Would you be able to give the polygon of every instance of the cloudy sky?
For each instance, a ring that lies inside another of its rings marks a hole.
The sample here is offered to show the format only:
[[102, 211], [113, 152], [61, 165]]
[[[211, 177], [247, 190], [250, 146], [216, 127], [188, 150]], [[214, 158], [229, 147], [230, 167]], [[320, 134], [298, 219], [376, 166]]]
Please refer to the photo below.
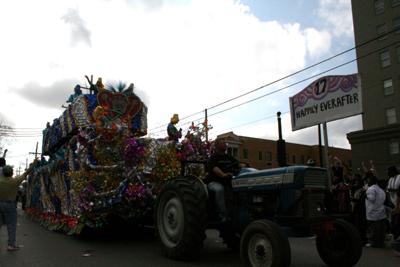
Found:
[[[166, 125], [174, 113], [179, 114], [181, 121], [179, 125], [185, 131], [191, 121], [197, 123], [203, 120], [206, 108], [213, 129], [209, 137], [231, 131], [238, 135], [276, 140], [278, 136], [276, 113], [282, 111], [283, 137], [287, 142], [301, 143], [313, 145], [318, 143], [317, 127], [292, 132], [290, 119], [289, 98], [320, 77], [327, 75], [344, 75], [358, 72], [356, 63], [344, 64], [355, 59], [354, 50], [294, 75], [290, 75], [354, 47], [354, 41], [350, 0], [344, 0], [186, 0], [82, 0], [44, 1], [17, 0], [0, 2], [0, 33], [3, 40], [0, 45], [0, 61], [1, 75], [0, 122], [15, 128], [15, 138], [2, 144], [9, 149], [7, 163], [25, 168], [26, 160], [32, 161], [37, 141], [41, 153], [41, 133], [47, 122], [51, 122], [63, 112], [62, 106], [68, 98], [76, 84], [85, 85], [85, 75], [103, 78], [104, 84], [119, 81], [135, 84], [135, 92], [149, 108], [148, 120], [150, 137], [166, 137]], [[329, 146], [350, 148], [345, 133], [362, 129], [361, 116], [327, 123]]]

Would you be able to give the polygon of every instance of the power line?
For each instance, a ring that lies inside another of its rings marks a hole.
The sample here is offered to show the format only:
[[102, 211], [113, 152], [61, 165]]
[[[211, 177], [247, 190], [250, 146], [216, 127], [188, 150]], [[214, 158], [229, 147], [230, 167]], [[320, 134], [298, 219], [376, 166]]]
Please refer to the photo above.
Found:
[[[268, 119], [275, 118], [276, 118], [276, 115], [274, 115], [264, 118], [260, 119], [250, 122], [240, 125], [232, 127], [223, 131], [221, 131], [215, 134], [219, 134], [218, 133], [227, 131], [240, 127], [251, 124], [261, 121]], [[282, 115], [285, 114], [289, 113], [291, 111], [286, 111], [281, 113]]]
[[[361, 44], [349, 49], [342, 52], [331, 57], [321, 61], [308, 67], [302, 69], [298, 71], [267, 84], [259, 87], [241, 95], [237, 96], [233, 98], [220, 103], [209, 108], [206, 109], [209, 110], [213, 108], [214, 108], [227, 103], [244, 96], [254, 92], [271, 85], [288, 78], [305, 71], [316, 66], [333, 59], [360, 47], [377, 40], [383, 36], [379, 36], [377, 37], [369, 40]], [[193, 114], [185, 117], [180, 120], [183, 120], [193, 116], [203, 112], [204, 111], [200, 111], [198, 112]], [[149, 130], [150, 131], [163, 127], [167, 126], [169, 124], [165, 124], [154, 128]], [[398, 29], [394, 29], [394, 30], [387, 32], [386, 35], [391, 34], [389, 33], [393, 33]], [[352, 62], [356, 60], [353, 60], [345, 64], [340, 65], [343, 66]], [[376, 51], [378, 51], [385, 48], [381, 48]], [[337, 68], [333, 68], [330, 70], [332, 70]]]
[[[393, 43], [384, 47], [378, 49], [359, 57], [337, 66], [325, 71], [309, 77], [297, 82], [274, 91], [261, 96], [245, 102], [226, 109], [209, 115], [207, 116], [209, 117], [228, 111], [235, 108], [254, 101], [260, 99], [278, 92], [293, 86], [301, 83], [310, 79], [320, 76], [320, 75], [328, 72], [338, 68], [342, 67], [355, 61], [363, 58], [373, 54], [381, 50], [385, 49], [398, 43], [400, 43], [400, 41]], [[368, 88], [364, 88], [364, 90], [366, 89], [370, 89]], [[155, 134], [160, 132], [161, 131], [154, 133]]]

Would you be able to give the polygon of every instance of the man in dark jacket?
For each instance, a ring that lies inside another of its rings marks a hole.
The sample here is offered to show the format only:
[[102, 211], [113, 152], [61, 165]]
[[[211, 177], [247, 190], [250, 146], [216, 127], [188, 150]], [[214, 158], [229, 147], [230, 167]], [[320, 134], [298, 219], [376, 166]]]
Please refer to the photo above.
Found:
[[[231, 181], [233, 174], [228, 172], [226, 167], [233, 163], [238, 162], [234, 157], [225, 153], [227, 146], [224, 138], [219, 138], [215, 140], [215, 153], [208, 158], [207, 166], [209, 171], [209, 175], [206, 180], [206, 183], [208, 183], [208, 189], [214, 192], [215, 194], [217, 209], [219, 213], [219, 217], [222, 223], [228, 220], [228, 214], [225, 203], [225, 187], [231, 185]], [[246, 165], [242, 163], [238, 163], [239, 167], [243, 167]]]

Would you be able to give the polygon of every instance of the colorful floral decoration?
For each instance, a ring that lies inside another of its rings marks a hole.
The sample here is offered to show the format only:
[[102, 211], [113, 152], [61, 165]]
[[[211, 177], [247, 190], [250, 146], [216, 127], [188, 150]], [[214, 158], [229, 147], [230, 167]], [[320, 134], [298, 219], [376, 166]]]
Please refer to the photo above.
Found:
[[[134, 93], [132, 83], [127, 89], [120, 84], [115, 88], [100, 88], [93, 90], [96, 94], [81, 95], [75, 98], [61, 117], [57, 119], [43, 131], [43, 150], [45, 155], [49, 156], [49, 160], [42, 158], [28, 177], [26, 215], [36, 222], [51, 230], [60, 230], [72, 234], [79, 234], [86, 227], [96, 228], [107, 224], [107, 217], [116, 215], [125, 218], [152, 218], [156, 195], [165, 180], [181, 175], [181, 162], [186, 160], [205, 162], [211, 152], [211, 142], [204, 140], [206, 132], [211, 128], [206, 121], [197, 126], [191, 125], [184, 141], [177, 143], [141, 137], [147, 133], [147, 107]], [[186, 164], [186, 173], [201, 176], [205, 173], [203, 164]], [[107, 93], [101, 92], [108, 89]]]

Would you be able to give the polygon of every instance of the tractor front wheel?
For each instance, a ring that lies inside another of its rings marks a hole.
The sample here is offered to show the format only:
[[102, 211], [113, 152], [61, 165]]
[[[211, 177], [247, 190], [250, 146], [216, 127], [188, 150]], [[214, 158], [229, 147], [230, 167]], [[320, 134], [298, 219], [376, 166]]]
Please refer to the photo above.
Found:
[[276, 224], [267, 220], [258, 220], [249, 224], [244, 231], [241, 240], [241, 246], [240, 251], [242, 260], [245, 266], [279, 267], [285, 267], [290, 266], [291, 258], [291, 254], [290, 245], [287, 237], [280, 227]]

